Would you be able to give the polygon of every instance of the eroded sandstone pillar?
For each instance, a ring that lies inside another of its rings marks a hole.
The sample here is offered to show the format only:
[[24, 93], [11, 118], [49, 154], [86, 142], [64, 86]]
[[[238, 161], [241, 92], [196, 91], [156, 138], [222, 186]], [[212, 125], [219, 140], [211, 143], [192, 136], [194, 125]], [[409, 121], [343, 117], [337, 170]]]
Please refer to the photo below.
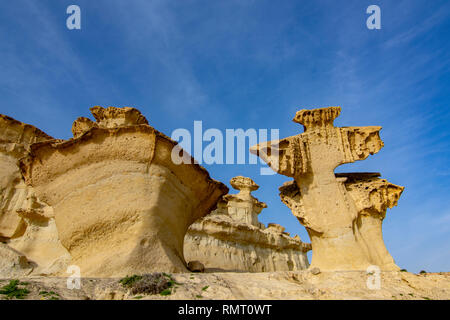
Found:
[[228, 194], [222, 197], [218, 204], [218, 208], [211, 214], [199, 220], [189, 228], [185, 238], [185, 254], [188, 260], [198, 260], [209, 269], [220, 270], [254, 272], [289, 271], [306, 269], [309, 265], [306, 254], [311, 248], [310, 243], [303, 243], [298, 236], [292, 237], [284, 231], [284, 227], [277, 224], [269, 224], [267, 228], [258, 221], [258, 216], [263, 208], [267, 207], [265, 203], [259, 201], [251, 195], [251, 192], [258, 189], [258, 185], [250, 178], [239, 176], [230, 180], [231, 185], [240, 192], [236, 194]]
[[[291, 209], [293, 213], [306, 228], [311, 239], [313, 251], [311, 266], [326, 270], [364, 270], [370, 265], [376, 264], [385, 269], [398, 269], [385, 248], [381, 235], [381, 218], [388, 207], [395, 206], [403, 188], [385, 182], [374, 182], [377, 186], [371, 194], [358, 191], [348, 190], [349, 185], [345, 176], [335, 176], [334, 171], [339, 165], [365, 159], [370, 155], [378, 152], [384, 146], [378, 134], [381, 127], [334, 127], [333, 122], [340, 112], [339, 106], [310, 110], [297, 111], [294, 121], [303, 125], [304, 133], [277, 141], [262, 143], [251, 148], [251, 152], [259, 155], [278, 173], [294, 178], [295, 184], [282, 187], [281, 198]], [[383, 189], [393, 191], [377, 203], [375, 198], [385, 196]], [[365, 202], [360, 199], [370, 198]]]
[[215, 208], [218, 199], [229, 191], [226, 186], [210, 178], [208, 172], [197, 164], [174, 164], [171, 159], [171, 150], [177, 143], [151, 127], [139, 111], [133, 108], [95, 107], [91, 109], [96, 123], [87, 118], [80, 118], [75, 121], [72, 128], [74, 138], [66, 141], [53, 140], [32, 145], [30, 156], [22, 162], [22, 170], [28, 184], [34, 187], [39, 198], [53, 207], [57, 230], [62, 243], [72, 256], [71, 264], [78, 265], [81, 269], [82, 276], [118, 276], [156, 271], [177, 272], [187, 271], [183, 255], [183, 239], [189, 225]]
[[260, 187], [251, 179], [246, 177], [238, 176], [230, 180], [231, 185], [234, 189], [239, 190], [239, 194], [227, 194], [223, 199], [227, 202], [228, 212], [233, 219], [240, 222], [260, 227], [260, 223], [258, 220], [258, 214], [260, 214], [263, 208], [268, 206], [264, 203], [259, 201], [251, 195], [251, 192], [256, 190]]

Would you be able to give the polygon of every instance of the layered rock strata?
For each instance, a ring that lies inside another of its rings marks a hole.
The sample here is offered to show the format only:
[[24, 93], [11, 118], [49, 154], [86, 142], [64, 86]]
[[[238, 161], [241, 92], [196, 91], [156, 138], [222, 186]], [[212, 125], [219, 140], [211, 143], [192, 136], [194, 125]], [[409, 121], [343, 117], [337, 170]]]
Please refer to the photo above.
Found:
[[377, 265], [383, 270], [399, 270], [385, 247], [381, 231], [381, 223], [385, 215], [386, 209], [396, 205], [403, 189], [373, 175], [355, 174], [334, 174], [335, 168], [343, 164], [365, 159], [370, 155], [378, 152], [383, 146], [379, 133], [381, 127], [334, 127], [333, 122], [340, 112], [339, 106], [310, 110], [302, 110], [296, 113], [294, 121], [303, 125], [304, 133], [276, 141], [271, 141], [251, 147], [251, 152], [260, 156], [278, 173], [294, 178], [294, 182], [281, 187], [281, 197], [301, 223], [305, 226], [311, 239], [313, 252], [311, 267], [318, 267], [322, 270], [366, 270], [369, 265]]
[[193, 224], [186, 235], [184, 248], [186, 260], [198, 260], [211, 270], [227, 270], [252, 272], [284, 271], [305, 269], [309, 266], [306, 253], [311, 248], [310, 244], [303, 243], [298, 236], [290, 237], [288, 233], [284, 232], [284, 227], [276, 224], [269, 224], [268, 228], [258, 221], [258, 215], [262, 209], [267, 207], [265, 203], [259, 201], [251, 195], [252, 191], [257, 190], [258, 186], [249, 178], [243, 177], [234, 177], [230, 182], [234, 189], [240, 190], [238, 194], [227, 194], [218, 204], [218, 208], [211, 214]]
[[71, 264], [79, 266], [83, 276], [105, 277], [157, 271], [176, 272], [187, 271], [183, 253], [183, 239], [189, 225], [214, 209], [219, 198], [228, 192], [228, 187], [210, 178], [208, 172], [197, 164], [174, 164], [171, 158], [171, 150], [177, 143], [150, 126], [144, 116], [135, 108], [93, 107], [91, 111], [96, 121], [85, 118], [76, 119], [72, 127], [74, 138], [66, 141], [52, 140], [32, 144], [29, 155], [21, 163], [22, 172], [27, 184], [33, 187], [39, 199], [52, 207], [59, 239], [71, 255]]

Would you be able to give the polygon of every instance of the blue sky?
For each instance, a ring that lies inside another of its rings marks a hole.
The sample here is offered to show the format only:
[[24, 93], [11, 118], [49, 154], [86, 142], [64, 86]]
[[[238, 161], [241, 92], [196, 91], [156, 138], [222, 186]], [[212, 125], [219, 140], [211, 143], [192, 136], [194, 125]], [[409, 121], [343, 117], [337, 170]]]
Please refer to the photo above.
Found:
[[[406, 187], [398, 206], [388, 212], [383, 231], [386, 244], [398, 265], [411, 271], [450, 271], [450, 132], [448, 125], [450, 118], [449, 94], [450, 78], [450, 3], [446, 1], [326, 1], [320, 0], [286, 1], [246, 0], [180, 1], [98, 0], [94, 1], [16, 0], [0, 2], [0, 112], [36, 126], [57, 138], [69, 139], [72, 122], [79, 116], [90, 116], [89, 108], [95, 105], [110, 106], [132, 106], [141, 110], [153, 127], [169, 135], [178, 127], [192, 130], [194, 120], [202, 120], [204, 128], [280, 129], [280, 138], [301, 133], [302, 127], [290, 121], [298, 109], [340, 105], [343, 111], [335, 123], [340, 126], [380, 125], [385, 147], [377, 154], [364, 161], [339, 167], [337, 171], [378, 171], [389, 181]], [[259, 176], [259, 165], [207, 165], [211, 177], [226, 183], [235, 175], [252, 177], [261, 187], [254, 195], [269, 205], [260, 215], [261, 222], [278, 222], [290, 232], [309, 242], [307, 232], [278, 198], [278, 187], [290, 178], [279, 175]], [[81, 7], [82, 30], [67, 30], [66, 25], [66, 7], [74, 3]], [[381, 30], [368, 30], [366, 8], [373, 3], [381, 7]]]

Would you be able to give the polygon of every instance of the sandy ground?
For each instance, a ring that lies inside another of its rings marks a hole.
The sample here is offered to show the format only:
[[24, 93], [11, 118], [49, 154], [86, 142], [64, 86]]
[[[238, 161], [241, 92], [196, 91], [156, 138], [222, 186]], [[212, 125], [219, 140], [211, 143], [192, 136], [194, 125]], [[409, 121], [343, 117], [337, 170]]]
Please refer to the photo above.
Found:
[[[450, 273], [438, 273], [414, 274], [407, 272], [381, 272], [380, 277], [380, 286], [378, 290], [372, 276], [364, 272], [324, 272], [314, 275], [308, 270], [297, 272], [241, 273], [228, 272], [216, 273], [198, 273], [172, 274], [173, 278], [177, 283], [169, 295], [163, 296], [159, 294], [149, 295], [138, 294], [133, 296], [128, 289], [122, 286], [117, 279], [81, 278], [81, 289], [67, 289], [67, 278], [32, 277], [20, 279], [24, 284], [20, 288], [26, 288], [31, 292], [24, 298], [42, 300], [55, 299], [79, 299], [83, 300], [104, 299], [122, 300], [127, 299], [223, 299], [227, 300], [238, 299], [260, 300], [265, 299], [386, 299], [407, 300], [416, 299], [421, 300], [450, 299]], [[9, 283], [10, 279], [0, 279], [0, 288]], [[5, 295], [0, 295], [0, 299], [5, 299]]]

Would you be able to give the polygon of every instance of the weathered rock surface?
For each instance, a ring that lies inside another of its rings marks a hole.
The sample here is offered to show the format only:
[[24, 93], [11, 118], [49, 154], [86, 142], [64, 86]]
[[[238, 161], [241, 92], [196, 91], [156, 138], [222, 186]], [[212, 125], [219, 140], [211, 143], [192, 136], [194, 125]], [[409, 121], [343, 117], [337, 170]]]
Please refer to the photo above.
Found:
[[19, 216], [21, 216], [26, 224], [26, 230], [22, 236], [9, 240], [8, 245], [26, 256], [31, 261], [36, 264], [32, 274], [35, 275], [58, 275], [65, 272], [67, 267], [70, 263], [71, 257], [68, 251], [62, 245], [59, 239], [52, 208], [43, 204], [38, 203], [35, 197], [32, 197], [33, 203], [28, 210], [23, 209], [18, 211]]
[[0, 115], [0, 237], [5, 238], [12, 238], [20, 236], [24, 231], [26, 227], [22, 218], [17, 214], [17, 210], [23, 209], [28, 206], [28, 198], [33, 194], [33, 190], [25, 185], [19, 167], [19, 160], [27, 154], [30, 149], [30, 145], [34, 143], [52, 139], [54, 139], [33, 126], [23, 123], [4, 115]]
[[28, 276], [33, 270], [33, 266], [24, 255], [8, 246], [6, 244], [0, 243], [0, 278], [11, 278]]
[[366, 270], [369, 265], [377, 265], [383, 270], [399, 270], [386, 249], [382, 239], [381, 222], [385, 215], [386, 209], [396, 205], [403, 188], [381, 179], [352, 175], [335, 176], [334, 169], [340, 165], [364, 159], [380, 150], [384, 146], [379, 136], [380, 127], [334, 127], [333, 122], [340, 112], [339, 106], [310, 110], [300, 110], [295, 116], [294, 121], [303, 125], [304, 133], [276, 141], [267, 142], [252, 147], [251, 152], [257, 154], [279, 173], [294, 178], [295, 183], [289, 183], [282, 188], [280, 196], [298, 219], [306, 228], [311, 239], [313, 251], [311, 267], [317, 267], [321, 270]]
[[250, 192], [259, 188], [250, 178], [242, 177], [234, 177], [230, 182], [235, 189], [239, 190], [239, 194], [227, 194], [218, 204], [218, 208], [210, 215], [193, 224], [186, 233], [184, 248], [185, 255], [188, 260], [198, 260], [204, 264], [206, 268], [220, 270], [248, 271], [252, 272], [275, 271], [302, 270], [309, 266], [306, 253], [311, 248], [309, 244], [303, 243], [298, 236], [294, 239], [284, 232], [282, 225], [270, 224], [267, 229], [258, 220], [258, 215], [267, 204], [258, 201]]
[[[19, 160], [27, 155], [33, 143], [51, 140], [54, 139], [33, 126], [26, 124], [0, 114], [0, 237], [8, 244], [8, 248], [16, 250], [20, 256], [21, 263], [18, 264], [16, 256], [10, 254], [0, 255], [0, 263], [7, 265], [12, 264], [18, 266], [28, 265], [24, 272], [36, 274], [56, 274], [63, 269], [70, 259], [68, 253], [59, 241], [52, 212], [52, 208], [38, 200], [32, 187], [26, 185], [19, 168]], [[18, 273], [11, 270], [11, 276]], [[65, 262], [61, 262], [64, 256]]]
[[[353, 201], [358, 211], [358, 215], [356, 223], [359, 228], [356, 235], [361, 244], [365, 246], [365, 252], [369, 257], [372, 264], [378, 266], [384, 270], [397, 270], [398, 268], [385, 246], [382, 236], [382, 222], [385, 217], [387, 209], [395, 206], [404, 188], [393, 184], [392, 184], [383, 179], [378, 178], [379, 173], [340, 173], [335, 175], [339, 182], [344, 184], [345, 189]], [[301, 202], [301, 194], [294, 180], [284, 184], [280, 189], [280, 196], [282, 200], [300, 220], [306, 215], [299, 204]]]
[[171, 159], [171, 152], [176, 142], [152, 128], [138, 110], [131, 108], [95, 107], [91, 109], [96, 122], [83, 118], [77, 119], [71, 128], [75, 138], [65, 141], [53, 140], [32, 144], [30, 153], [21, 163], [21, 168], [27, 184], [33, 187], [39, 199], [52, 207], [59, 239], [72, 258], [71, 263], [80, 267], [83, 276], [119, 276], [156, 271], [175, 272], [187, 271], [183, 253], [183, 239], [188, 226], [214, 209], [219, 198], [229, 190], [226, 186], [210, 178], [206, 170], [196, 164], [174, 164]]
[[[66, 279], [49, 277], [36, 277], [23, 279], [30, 284], [26, 286], [30, 293], [25, 299], [45, 300], [51, 298], [38, 293], [44, 291], [57, 293], [58, 299], [66, 300], [70, 299], [91, 300], [107, 299], [111, 300], [148, 299], [179, 300], [183, 299], [202, 300], [226, 300], [299, 299], [306, 300], [319, 299], [324, 300], [328, 299], [349, 300], [358, 299], [419, 300], [450, 300], [450, 273], [430, 273], [418, 275], [406, 272], [380, 272], [380, 289], [370, 289], [367, 285], [370, 276], [365, 272], [354, 271], [346, 272], [324, 272], [314, 275], [308, 271], [301, 271], [269, 272], [263, 273], [197, 273], [193, 274], [181, 273], [172, 275], [173, 279], [178, 283], [170, 295], [163, 296], [158, 294], [149, 295], [143, 294], [133, 294], [119, 283], [119, 279], [110, 278], [106, 279], [85, 278], [81, 279], [81, 289], [67, 290]], [[0, 280], [0, 287], [8, 283], [8, 280]]]

